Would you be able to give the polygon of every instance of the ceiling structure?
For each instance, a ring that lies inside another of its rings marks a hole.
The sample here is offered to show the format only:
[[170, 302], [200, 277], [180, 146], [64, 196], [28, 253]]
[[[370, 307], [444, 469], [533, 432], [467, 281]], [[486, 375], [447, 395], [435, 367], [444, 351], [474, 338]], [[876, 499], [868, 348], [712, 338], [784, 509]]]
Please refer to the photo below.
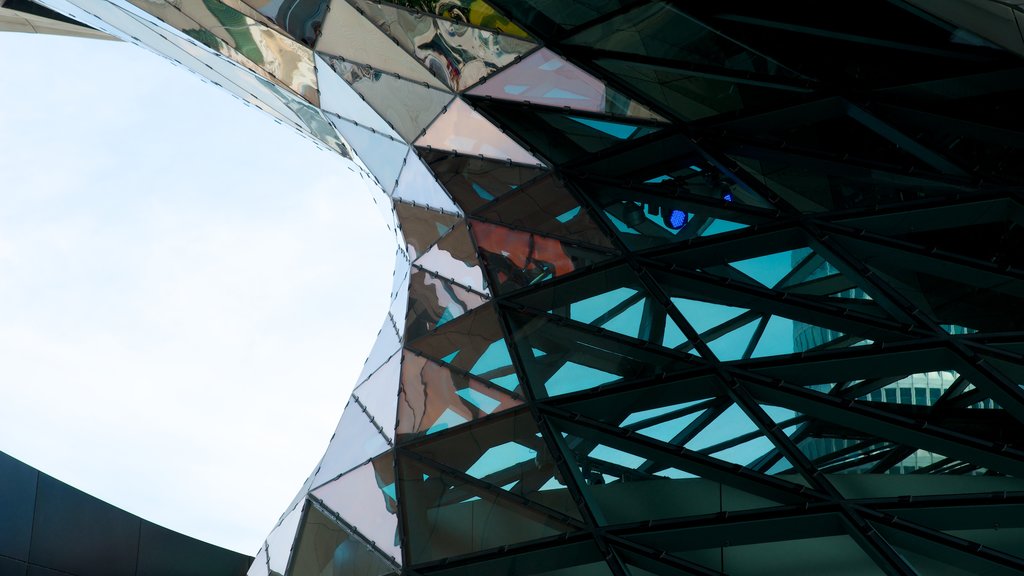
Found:
[[360, 165], [391, 199], [380, 207], [398, 242], [391, 310], [325, 456], [268, 538], [249, 574], [593, 575], [760, 574], [1011, 574], [1024, 572], [1024, 236], [1022, 225], [1024, 49], [1020, 4], [985, 0], [863, 0], [842, 10], [803, 0], [779, 3], [745, 1], [359, 0], [40, 0], [52, 10], [171, 58]]

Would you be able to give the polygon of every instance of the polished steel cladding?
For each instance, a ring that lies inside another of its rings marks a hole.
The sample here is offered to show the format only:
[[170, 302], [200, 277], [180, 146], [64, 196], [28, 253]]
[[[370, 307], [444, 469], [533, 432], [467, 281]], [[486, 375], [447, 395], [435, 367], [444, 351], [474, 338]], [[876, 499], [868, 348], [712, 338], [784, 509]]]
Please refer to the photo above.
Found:
[[853, 3], [666, 0], [37, 0], [70, 18], [165, 55], [347, 158], [383, 190], [381, 210], [398, 243], [391, 309], [325, 455], [261, 549], [248, 574], [615, 576], [699, 574], [1024, 574], [1024, 40], [1024, 4], [993, 0], [863, 0]]

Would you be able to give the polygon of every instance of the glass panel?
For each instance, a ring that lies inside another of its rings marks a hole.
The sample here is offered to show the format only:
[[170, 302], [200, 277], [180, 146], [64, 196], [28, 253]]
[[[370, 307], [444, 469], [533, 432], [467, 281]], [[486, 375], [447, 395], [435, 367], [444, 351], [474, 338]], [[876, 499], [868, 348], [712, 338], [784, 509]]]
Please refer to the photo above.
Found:
[[[972, 576], [980, 574], [1011, 574], [1006, 567], [989, 562], [981, 557], [951, 546], [944, 546], [879, 523], [870, 524], [904, 558], [908, 561], [921, 576]], [[1019, 547], [1014, 547], [1010, 554], [1019, 555], [1020, 551]]]
[[386, 363], [370, 376], [368, 380], [355, 388], [353, 395], [365, 408], [369, 415], [384, 432], [389, 439], [393, 439], [394, 435], [396, 414], [396, 398], [398, 391], [401, 368], [402, 354], [396, 352]]
[[548, 176], [530, 185], [523, 190], [509, 195], [476, 213], [479, 218], [518, 228], [524, 228], [547, 235], [561, 236], [576, 241], [610, 249], [611, 244], [602, 231], [559, 180], [552, 176]]
[[431, 88], [423, 84], [404, 80], [390, 73], [375, 69], [371, 66], [349, 62], [339, 57], [325, 56], [326, 60], [335, 72], [343, 79], [400, 134], [405, 141], [410, 142], [419, 136], [423, 131], [452, 99], [453, 95], [449, 92]]
[[297, 505], [267, 537], [267, 545], [268, 565], [271, 571], [278, 574], [284, 574], [286, 570], [291, 553], [292, 547], [302, 514], [302, 505]]
[[610, 194], [597, 194], [595, 199], [604, 211], [604, 215], [629, 248], [638, 250], [744, 228], [748, 225], [721, 219], [711, 215], [705, 210], [696, 210], [685, 202], [648, 194], [625, 191], [617, 191]]
[[510, 35], [522, 38], [528, 38], [527, 34], [517, 25], [496, 11], [486, 2], [479, 0], [396, 0], [394, 3], [416, 10], [432, 14], [442, 18], [479, 27], [492, 29]]
[[498, 386], [466, 376], [422, 357], [406, 351], [402, 367], [402, 382], [401, 393], [398, 403], [399, 413], [398, 432], [400, 440], [405, 441], [422, 435], [440, 432], [461, 424], [520, 405], [524, 401], [518, 387], [510, 391]]
[[546, 290], [536, 291], [519, 297], [514, 301], [572, 320], [670, 348], [678, 346], [687, 341], [662, 305], [652, 298], [637, 277], [626, 266], [612, 269], [590, 274], [569, 282], [563, 282]]
[[375, 131], [380, 132], [394, 139], [401, 138], [387, 122], [356, 93], [354, 89], [338, 75], [324, 59], [316, 54], [315, 59], [320, 97], [320, 104], [323, 110]]
[[348, 61], [368, 65], [396, 74], [401, 77], [416, 82], [425, 83], [437, 89], [446, 89], [428, 70], [396, 44], [394, 40], [382, 32], [346, 1], [332, 2], [331, 8], [325, 20], [323, 32], [316, 45], [316, 50], [324, 54], [341, 57]]
[[740, 79], [727, 79], [710, 75], [629, 61], [602, 59], [595, 63], [630, 85], [652, 101], [669, 110], [684, 120], [691, 121], [737, 111], [779, 108], [796, 104], [808, 98], [809, 91], [769, 87], [745, 83]]
[[[479, 551], [574, 531], [571, 526], [548, 514], [541, 508], [526, 507], [462, 476], [430, 466], [429, 462], [401, 456], [400, 464], [404, 510], [408, 528], [408, 551], [412, 562], [420, 562]], [[466, 434], [450, 436], [446, 456], [484, 459], [492, 473], [484, 477], [497, 482], [506, 477], [513, 483], [512, 491], [534, 497], [545, 504], [575, 509], [575, 505], [563, 489], [548, 493], [538, 491], [537, 483], [541, 477], [551, 478], [553, 461], [538, 450], [515, 442], [507, 442], [506, 446], [475, 446], [476, 441], [508, 440], [500, 437], [478, 439]], [[537, 436], [518, 439], [540, 448]], [[498, 457], [493, 462], [487, 459], [489, 454]], [[525, 484], [530, 487], [521, 489], [517, 487]], [[467, 468], [448, 465], [459, 470]]]
[[472, 240], [468, 232], [466, 224], [463, 222], [456, 225], [424, 254], [415, 260], [414, 264], [448, 279], [481, 293], [488, 294], [487, 289]]
[[317, 470], [314, 475], [312, 486], [319, 486], [362, 463], [383, 453], [389, 449], [388, 441], [372, 423], [359, 402], [350, 398], [340, 421]]
[[565, 2], [561, 0], [493, 0], [493, 3], [516, 22], [527, 24], [544, 32], [550, 34], [562, 29], [574, 28], [620, 8], [626, 2], [622, 0], [578, 0], [571, 2]]
[[556, 463], [528, 411], [520, 410], [515, 414], [479, 423], [456, 434], [449, 434], [412, 445], [408, 448], [425, 457], [424, 466], [431, 467], [441, 466], [438, 470], [450, 469], [456, 471], [451, 476], [462, 474], [521, 497], [530, 499], [545, 508], [542, 512], [556, 517], [565, 516], [580, 520], [580, 513], [556, 467]]
[[400, 337], [404, 337], [405, 323], [407, 312], [411, 267], [411, 263], [407, 255], [403, 250], [399, 249], [396, 253], [395, 271], [393, 275], [392, 284], [391, 301], [389, 313], [395, 324]]
[[379, 549], [399, 564], [402, 558], [399, 540], [395, 483], [394, 453], [387, 453], [360, 467], [355, 469], [334, 481], [313, 491], [311, 495], [366, 537]]
[[778, 506], [778, 502], [700, 477], [686, 470], [689, 466], [687, 459], [650, 454], [651, 458], [643, 456], [646, 451], [625, 440], [615, 440], [614, 446], [591, 437], [586, 428], [574, 426], [563, 433], [564, 441], [570, 452], [570, 462], [579, 467], [584, 483], [582, 487], [602, 522], [613, 524], [715, 514], [723, 512]]
[[383, 576], [397, 569], [358, 539], [350, 534], [314, 506], [310, 506], [298, 543], [289, 576], [337, 575], [366, 576]]
[[438, 180], [466, 213], [473, 211], [510, 192], [519, 188], [543, 173], [541, 169], [490, 160], [474, 156], [461, 156], [435, 150], [419, 149], [420, 154]]
[[214, 0], [173, 4], [165, 0], [129, 0], [131, 3], [190, 36], [200, 43], [247, 67], [271, 79], [277, 80], [314, 104], [318, 104], [316, 79], [311, 50], [222, 3]]
[[552, 396], [585, 390], [613, 382], [650, 377], [657, 373], [681, 369], [685, 361], [659, 349], [638, 347], [606, 338], [590, 331], [560, 324], [554, 317], [541, 316], [533, 317], [510, 312], [509, 317], [511, 322], [516, 346], [535, 394], [540, 397]]
[[361, 373], [357, 381], [359, 383], [364, 381], [383, 364], [396, 352], [401, 349], [401, 343], [393, 319], [389, 316], [385, 320], [383, 326], [379, 332]]
[[375, 132], [339, 117], [335, 117], [333, 124], [355, 151], [359, 158], [373, 175], [385, 191], [390, 191], [394, 189], [405, 158], [409, 151], [409, 147], [401, 141], [390, 138], [383, 133]]
[[399, 201], [395, 201], [394, 206], [411, 257], [415, 259], [433, 244], [461, 219], [457, 216], [428, 209]]
[[655, 2], [589, 28], [569, 39], [566, 43], [604, 50], [629, 53], [739, 71], [792, 76], [797, 75], [705, 27], [674, 7], [664, 2]]
[[410, 342], [459, 317], [487, 301], [487, 297], [419, 268], [414, 267], [411, 276], [409, 298], [410, 302], [406, 320], [406, 339]]
[[269, 576], [269, 568], [267, 564], [267, 554], [266, 549], [264, 546], [255, 557], [253, 563], [247, 572], [247, 576]]
[[493, 306], [489, 304], [480, 307], [451, 322], [446, 323], [430, 334], [409, 343], [406, 347], [419, 352], [434, 360], [493, 383], [511, 392], [518, 388], [519, 382]]
[[501, 293], [540, 283], [608, 259], [611, 255], [580, 247], [553, 238], [473, 220], [471, 229], [484, 263], [496, 292]]
[[530, 165], [542, 165], [538, 160], [473, 109], [461, 99], [456, 99], [427, 130], [425, 134], [415, 142], [417, 146], [434, 148], [472, 155], [478, 155]]
[[852, 576], [881, 575], [885, 573], [850, 536], [837, 535], [823, 537], [738, 545], [729, 545], [713, 551], [722, 557], [723, 571], [731, 575], [744, 576], [788, 576], [794, 574], [830, 574], [838, 576]]
[[368, 19], [390, 35], [403, 49], [425, 65], [437, 79], [453, 91], [465, 90], [487, 76], [507, 66], [537, 46], [533, 43], [517, 38], [447, 20], [426, 16], [390, 5], [366, 0], [354, 0], [358, 7]]
[[329, 0], [281, 0], [273, 2], [267, 2], [263, 0], [247, 0], [258, 8], [262, 14], [272, 19], [285, 29], [291, 36], [307, 45], [312, 46], [320, 32], [329, 4]]
[[393, 193], [393, 198], [410, 202], [455, 214], [460, 214], [461, 212], [420, 159], [415, 150], [410, 150], [405, 160], [401, 176]]
[[658, 131], [665, 125], [637, 118], [627, 122], [621, 117], [592, 116], [585, 112], [566, 113], [555, 111], [551, 108], [525, 107], [520, 104], [489, 98], [473, 98], [474, 105], [523, 143], [554, 164], [563, 164], [575, 161], [592, 161], [591, 155], [616, 147], [627, 148], [628, 143]]
[[528, 103], [580, 110], [602, 114], [629, 116], [661, 121], [665, 120], [642, 105], [621, 94], [576, 66], [564, 60], [546, 48], [542, 48], [523, 59], [520, 63], [503, 71], [469, 92], [470, 94]]

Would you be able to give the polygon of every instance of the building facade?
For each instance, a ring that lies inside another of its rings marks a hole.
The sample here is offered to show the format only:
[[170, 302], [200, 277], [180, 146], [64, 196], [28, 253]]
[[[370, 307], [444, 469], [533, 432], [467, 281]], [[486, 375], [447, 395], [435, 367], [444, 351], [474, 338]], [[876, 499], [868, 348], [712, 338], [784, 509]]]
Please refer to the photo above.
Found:
[[1015, 574], [1024, 572], [1024, 238], [1021, 225], [1024, 176], [1024, 51], [1019, 4], [994, 0], [868, 0], [841, 6], [804, 1], [537, 0], [38, 0], [61, 15], [165, 55], [354, 162], [389, 198], [382, 211], [396, 237], [396, 270], [390, 311], [326, 454], [260, 550], [248, 574], [631, 576], [694, 574]]

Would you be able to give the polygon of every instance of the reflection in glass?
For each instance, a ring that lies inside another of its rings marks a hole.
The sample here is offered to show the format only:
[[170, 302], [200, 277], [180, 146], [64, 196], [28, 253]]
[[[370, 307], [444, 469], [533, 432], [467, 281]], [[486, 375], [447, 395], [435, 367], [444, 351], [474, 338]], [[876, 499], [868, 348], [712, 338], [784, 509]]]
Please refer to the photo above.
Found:
[[394, 455], [390, 451], [351, 471], [334, 481], [311, 492], [312, 497], [343, 518], [361, 534], [365, 535], [379, 550], [399, 564], [402, 558], [398, 530], [397, 510], [398, 506], [395, 485]]
[[475, 95], [535, 104], [613, 115], [631, 116], [655, 120], [664, 120], [638, 103], [606, 85], [578, 67], [564, 60], [546, 48], [542, 48], [468, 92]]
[[533, 49], [537, 45], [524, 40], [440, 18], [435, 18], [382, 3], [368, 0], [355, 0], [359, 10], [372, 22], [387, 33], [450, 90], [457, 91], [465, 90], [487, 76], [512, 63], [519, 57]]

